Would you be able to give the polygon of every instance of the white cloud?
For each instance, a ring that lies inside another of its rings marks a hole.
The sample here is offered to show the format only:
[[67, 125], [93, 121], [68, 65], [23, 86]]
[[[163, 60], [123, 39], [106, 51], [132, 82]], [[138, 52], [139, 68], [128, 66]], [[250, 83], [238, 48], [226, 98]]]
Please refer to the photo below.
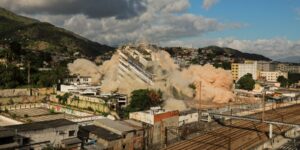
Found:
[[[279, 58], [283, 56], [291, 56], [300, 54], [300, 41], [291, 41], [284, 38], [263, 39], [251, 40], [241, 40], [233, 38], [225, 38], [210, 40], [197, 38], [209, 32], [221, 31], [222, 30], [239, 28], [244, 25], [234, 23], [228, 24], [221, 23], [217, 20], [198, 15], [187, 13], [186, 11], [190, 6], [189, 0], [141, 0], [145, 5], [145, 10], [138, 14], [125, 19], [119, 19], [117, 12], [114, 16], [98, 17], [91, 17], [91, 15], [84, 12], [74, 12], [74, 14], [66, 13], [62, 12], [58, 14], [31, 12], [22, 12], [29, 16], [52, 23], [61, 27], [63, 27], [88, 38], [104, 44], [114, 45], [118, 45], [130, 42], [135, 42], [141, 40], [147, 40], [152, 43], [156, 43], [162, 45], [197, 47], [202, 47], [210, 45], [215, 45], [234, 48], [246, 52], [262, 54], [272, 58]], [[8, 8], [21, 8], [25, 10], [34, 6], [40, 8], [51, 5], [45, 3], [56, 3], [56, 5], [60, 5], [78, 0], [21, 0], [1, 0], [0, 5], [6, 4]], [[209, 5], [207, 1], [205, 6], [213, 6]], [[182, 39], [186, 39], [187, 36], [189, 40], [180, 40]], [[126, 0], [117, 0], [121, 2]], [[93, 0], [85, 0], [89, 2]], [[26, 5], [22, 4], [29, 3]], [[104, 15], [98, 14], [100, 16]]]
[[7, 8], [15, 12], [21, 13], [32, 14], [39, 14], [62, 15], [66, 15], [83, 14], [91, 18], [115, 17], [119, 19], [125, 19], [137, 16], [145, 11], [146, 7], [146, 0], [0, 0], [0, 6]]
[[155, 43], [161, 43], [172, 40], [181, 38], [198, 36], [206, 33], [211, 32], [234, 28], [238, 28], [242, 25], [236, 23], [228, 24], [221, 23], [214, 19], [185, 12], [190, 6], [189, 0], [142, 0], [145, 1], [146, 7], [145, 11], [134, 17], [123, 19], [119, 19], [113, 15], [112, 17], [96, 18], [90, 17], [84, 13], [80, 14], [76, 13], [72, 15], [68, 14], [26, 14], [28, 15], [44, 21], [50, 22], [70, 30], [91, 39], [104, 44], [117, 45], [129, 42], [135, 42], [141, 40], [146, 40]]
[[270, 58], [275, 59], [290, 56], [300, 56], [300, 40], [296, 41], [292, 41], [285, 38], [260, 39], [254, 40], [242, 40], [231, 38], [222, 38], [220, 39], [205, 40], [201, 39], [190, 41], [184, 41], [176, 40], [167, 42], [163, 45], [168, 46], [178, 46], [199, 47], [203, 47], [212, 45], [216, 45], [222, 47], [227, 47], [243, 51], [244, 52], [261, 54]]
[[209, 9], [213, 6], [219, 2], [219, 0], [203, 0], [202, 7], [207, 10]]

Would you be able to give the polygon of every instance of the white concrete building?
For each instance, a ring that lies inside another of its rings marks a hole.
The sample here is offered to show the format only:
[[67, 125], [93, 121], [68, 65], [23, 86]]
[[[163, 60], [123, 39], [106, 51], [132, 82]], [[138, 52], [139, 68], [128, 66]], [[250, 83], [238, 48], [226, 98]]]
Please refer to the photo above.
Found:
[[63, 83], [66, 84], [76, 85], [85, 84], [91, 84], [92, 82], [92, 78], [89, 76], [84, 76], [74, 75], [72, 76], [71, 76], [67, 78], [64, 79]]
[[179, 112], [179, 126], [186, 125], [184, 124], [189, 124], [193, 123], [198, 122], [199, 118], [199, 114], [197, 110], [186, 110], [188, 111], [183, 111]]
[[249, 73], [252, 74], [252, 78], [255, 80], [257, 80], [258, 75], [257, 72], [258, 72], [257, 65], [257, 61], [244, 61], [246, 62], [242, 64], [238, 64], [238, 72], [237, 70], [238, 76], [237, 75], [238, 79], [237, 80], [244, 76], [245, 75]]
[[74, 93], [82, 95], [98, 95], [100, 90], [100, 86], [96, 86], [82, 85], [60, 85], [60, 91], [63, 92]]
[[265, 79], [266, 81], [271, 82], [277, 82], [277, 78], [280, 76], [285, 76], [283, 77], [288, 78], [288, 73], [286, 72], [277, 71], [271, 72], [262, 71], [261, 73], [260, 71], [260, 77]]

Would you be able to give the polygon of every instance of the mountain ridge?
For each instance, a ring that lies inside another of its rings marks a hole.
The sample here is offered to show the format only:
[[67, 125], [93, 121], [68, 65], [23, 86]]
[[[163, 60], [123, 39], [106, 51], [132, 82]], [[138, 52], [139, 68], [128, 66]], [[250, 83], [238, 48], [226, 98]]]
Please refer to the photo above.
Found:
[[6, 42], [16, 41], [20, 42], [25, 49], [29, 49], [41, 51], [46, 51], [54, 53], [62, 53], [73, 54], [79, 51], [83, 56], [90, 57], [95, 57], [104, 53], [115, 49], [112, 47], [95, 42], [81, 36], [63, 28], [57, 27], [49, 23], [45, 22], [41, 22], [35, 19], [18, 15], [10, 11], [0, 7], [0, 40]]
[[286, 57], [277, 59], [275, 60], [281, 62], [294, 63], [299, 63], [300, 65], [300, 56], [290, 56], [288, 57]]
[[208, 47], [199, 48], [199, 50], [203, 50], [210, 49], [214, 51], [216, 53], [223, 53], [223, 54], [225, 53], [231, 55], [230, 57], [237, 58], [241, 57], [242, 58], [252, 60], [258, 60], [269, 61], [273, 60], [263, 55], [252, 53], [243, 52], [239, 50], [231, 48], [226, 47], [212, 46], [206, 46]]

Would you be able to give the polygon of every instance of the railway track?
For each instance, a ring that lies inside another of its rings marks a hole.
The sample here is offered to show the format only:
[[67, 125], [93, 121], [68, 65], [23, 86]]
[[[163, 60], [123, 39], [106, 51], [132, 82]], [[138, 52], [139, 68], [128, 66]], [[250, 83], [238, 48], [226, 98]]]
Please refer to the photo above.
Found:
[[[192, 139], [179, 142], [169, 146], [165, 149], [176, 150], [176, 149], [180, 150], [184, 150], [186, 149], [190, 150], [203, 149], [207, 150], [212, 149], [210, 150], [221, 149], [229, 149], [229, 146], [231, 146], [231, 149], [247, 149], [252, 148], [262, 142], [269, 140], [267, 135], [269, 127], [268, 124], [256, 122], [247, 121], [243, 120], [239, 120], [237, 121], [233, 121], [232, 126], [226, 125], [214, 130], [215, 131], [210, 133], [205, 131], [205, 134], [196, 137]], [[300, 105], [294, 105], [286, 107], [282, 108], [279, 108], [275, 110], [270, 110], [265, 112], [265, 119], [273, 121], [279, 121], [289, 123], [300, 123]], [[272, 133], [279, 134], [290, 129], [292, 127], [284, 126], [275, 126]], [[250, 116], [260, 118], [261, 114], [262, 113], [258, 113]]]

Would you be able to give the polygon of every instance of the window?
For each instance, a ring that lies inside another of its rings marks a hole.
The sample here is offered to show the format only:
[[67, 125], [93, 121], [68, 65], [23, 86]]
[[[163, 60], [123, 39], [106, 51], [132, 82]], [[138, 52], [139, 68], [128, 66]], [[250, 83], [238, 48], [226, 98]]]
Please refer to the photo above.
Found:
[[63, 131], [58, 131], [59, 135], [64, 135], [66, 133]]
[[75, 134], [75, 130], [71, 130], [70, 132], [69, 130], [69, 137], [76, 135]]

